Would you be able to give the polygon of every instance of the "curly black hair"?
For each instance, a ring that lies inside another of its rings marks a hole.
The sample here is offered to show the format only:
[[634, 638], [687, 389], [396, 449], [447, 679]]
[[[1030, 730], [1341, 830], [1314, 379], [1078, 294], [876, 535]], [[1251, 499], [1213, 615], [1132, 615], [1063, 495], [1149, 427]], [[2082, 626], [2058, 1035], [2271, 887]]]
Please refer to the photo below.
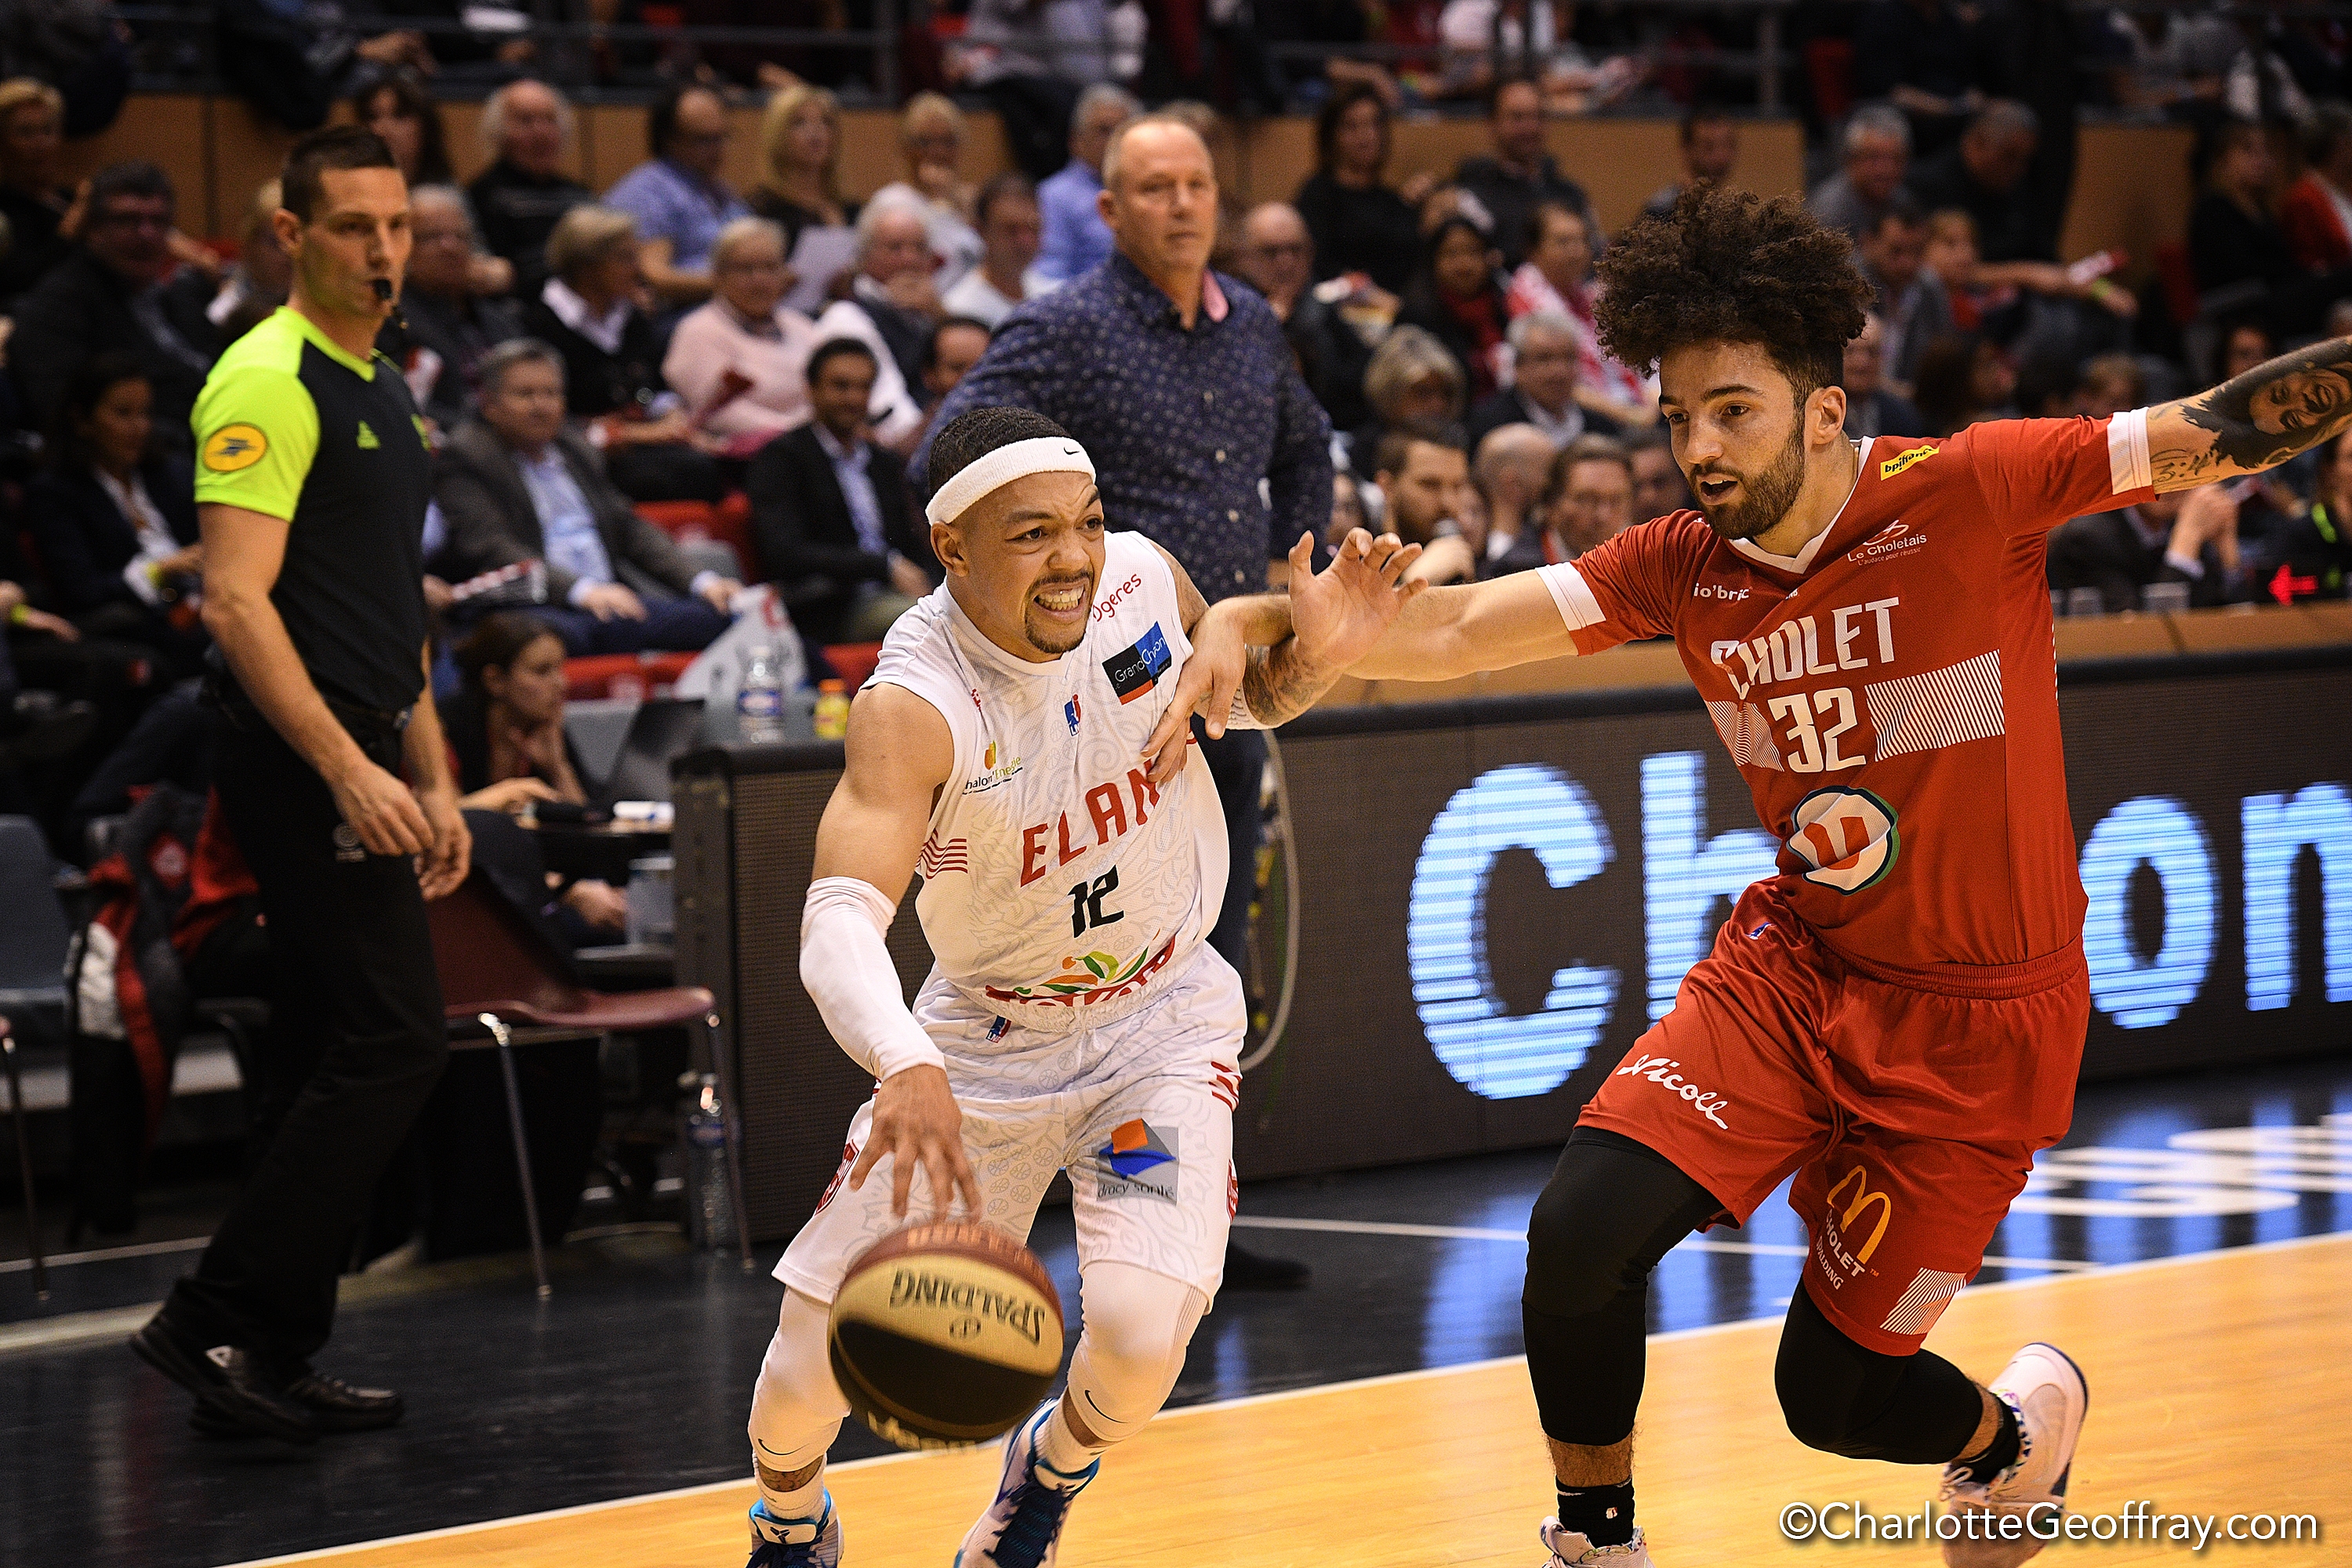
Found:
[[1613, 240], [1596, 268], [1603, 289], [1595, 312], [1601, 343], [1622, 364], [1647, 371], [1675, 349], [1700, 343], [1739, 342], [1759, 344], [1791, 382], [1799, 400], [1841, 378], [1843, 344], [1860, 332], [1874, 291], [1854, 263], [1846, 235], [1820, 222], [1793, 195], [1767, 199], [1709, 182], [1685, 187], [1669, 216], [1640, 219]]

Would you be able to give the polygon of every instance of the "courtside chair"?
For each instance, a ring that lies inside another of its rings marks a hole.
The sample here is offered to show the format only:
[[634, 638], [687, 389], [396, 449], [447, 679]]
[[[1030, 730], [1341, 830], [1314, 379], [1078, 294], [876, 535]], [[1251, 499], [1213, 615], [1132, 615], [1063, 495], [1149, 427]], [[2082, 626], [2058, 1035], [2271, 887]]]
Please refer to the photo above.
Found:
[[455, 892], [427, 905], [431, 934], [453, 1049], [497, 1049], [500, 1061], [539, 1298], [551, 1296], [513, 1050], [518, 1047], [701, 1023], [722, 1098], [725, 1162], [742, 1268], [754, 1267], [741, 1177], [740, 1102], [711, 992], [699, 986], [677, 986], [638, 992], [605, 993], [582, 986], [569, 977], [564, 961], [477, 868]]
[[14, 1137], [16, 1145], [33, 1280], [37, 1300], [47, 1300], [48, 1294], [34, 1185], [34, 1172], [26, 1117], [16, 1044], [8, 1018], [0, 1016], [0, 1058], [5, 1058], [5, 1077], [9, 1091]]
[[[29, 816], [0, 816], [0, 909], [7, 912], [0, 921], [0, 1015], [18, 1022], [41, 1019], [26, 1032], [35, 1041], [61, 1041], [68, 998], [64, 973], [72, 936], [55, 887], [55, 866], [37, 825]], [[14, 1132], [21, 1173], [36, 1292], [47, 1299], [46, 1270], [36, 1215], [31, 1153], [21, 1083], [19, 1044], [9, 1023], [0, 1020], [0, 1054], [5, 1054]]]

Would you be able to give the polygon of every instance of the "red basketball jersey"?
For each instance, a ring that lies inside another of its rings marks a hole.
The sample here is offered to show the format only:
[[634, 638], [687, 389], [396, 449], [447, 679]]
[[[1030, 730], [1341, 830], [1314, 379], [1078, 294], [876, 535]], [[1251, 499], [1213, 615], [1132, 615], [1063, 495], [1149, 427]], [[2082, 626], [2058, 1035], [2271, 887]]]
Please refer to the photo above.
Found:
[[2076, 940], [2084, 909], [2065, 793], [2045, 553], [2045, 531], [2074, 515], [2134, 504], [2151, 495], [2144, 410], [2105, 420], [2033, 420], [1977, 425], [1941, 441], [1885, 437], [1861, 445], [1857, 484], [1833, 523], [1793, 558], [1773, 556], [1750, 541], [1723, 542], [1691, 510], [1633, 527], [1575, 561], [1541, 569], [1580, 652], [1671, 634], [1770, 832], [1780, 840], [1778, 881], [1796, 911], [1834, 948], [1865, 962], [1912, 969], [2022, 963]]

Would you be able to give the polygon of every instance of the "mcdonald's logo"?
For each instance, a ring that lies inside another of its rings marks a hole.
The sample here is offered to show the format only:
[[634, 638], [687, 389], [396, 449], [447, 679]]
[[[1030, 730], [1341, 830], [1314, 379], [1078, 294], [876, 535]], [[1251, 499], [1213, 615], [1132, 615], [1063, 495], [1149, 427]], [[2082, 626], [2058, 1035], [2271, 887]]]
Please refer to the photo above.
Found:
[[1874, 1204], [1880, 1205], [1875, 1226], [1868, 1240], [1852, 1253], [1857, 1264], [1866, 1265], [1882, 1238], [1892, 1215], [1892, 1201], [1885, 1192], [1872, 1192], [1866, 1184], [1865, 1168], [1858, 1164], [1829, 1190], [1825, 1202], [1832, 1213], [1849, 1182], [1854, 1185], [1853, 1201], [1836, 1220], [1842, 1239], [1851, 1237], [1861, 1215]]

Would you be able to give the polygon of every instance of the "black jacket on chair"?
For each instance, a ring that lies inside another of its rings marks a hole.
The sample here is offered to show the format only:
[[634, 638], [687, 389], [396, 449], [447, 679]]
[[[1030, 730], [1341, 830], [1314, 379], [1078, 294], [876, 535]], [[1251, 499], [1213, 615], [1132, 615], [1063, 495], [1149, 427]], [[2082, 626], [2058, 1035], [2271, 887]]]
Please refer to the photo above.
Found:
[[[94, 470], [45, 472], [27, 489], [24, 517], [62, 613], [79, 615], [110, 603], [143, 604], [121, 574], [139, 552], [136, 525], [118, 507]], [[199, 534], [191, 472], [185, 464], [157, 457], [143, 464], [139, 475], [149, 496], [181, 545], [196, 542]]]
[[[828, 455], [811, 423], [768, 442], [751, 460], [744, 484], [752, 506], [753, 539], [761, 558], [801, 628], [816, 643], [834, 642], [862, 584], [888, 584], [887, 557], [866, 552]], [[869, 442], [869, 469], [889, 547], [917, 563], [936, 582], [941, 576], [900, 458]]]

